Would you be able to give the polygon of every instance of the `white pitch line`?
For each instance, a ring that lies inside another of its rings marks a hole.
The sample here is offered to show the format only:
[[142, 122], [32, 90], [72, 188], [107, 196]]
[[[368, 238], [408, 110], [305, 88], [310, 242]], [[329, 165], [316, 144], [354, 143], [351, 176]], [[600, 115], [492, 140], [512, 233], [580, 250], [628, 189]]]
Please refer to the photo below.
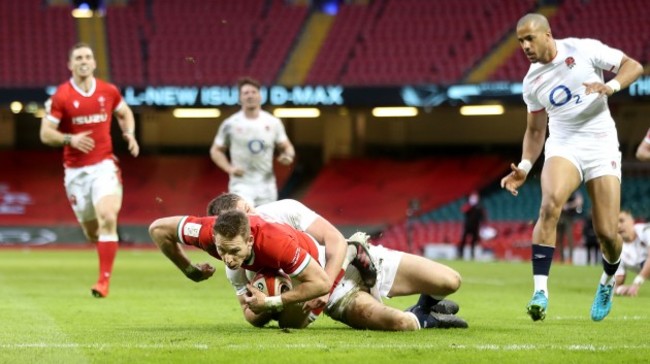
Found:
[[309, 344], [259, 344], [255, 345], [247, 344], [215, 345], [203, 344], [108, 344], [43, 343], [17, 343], [15, 344], [0, 344], [0, 349], [96, 349], [100, 350], [115, 349], [168, 350], [172, 349], [179, 350], [195, 349], [202, 350], [212, 349], [242, 351], [261, 350], [304, 349], [326, 349], [335, 350], [340, 349], [344, 350], [357, 349], [380, 350], [384, 349], [397, 350], [426, 349], [440, 349], [463, 351], [484, 351], [497, 352], [501, 351], [518, 352], [545, 350], [580, 352], [602, 352], [626, 350], [650, 350], [650, 344], [645, 345], [604, 345], [582, 344], [550, 345], [528, 344], [509, 344], [505, 345], [499, 344], [448, 345], [440, 344], [386, 344], [321, 344], [317, 343]]

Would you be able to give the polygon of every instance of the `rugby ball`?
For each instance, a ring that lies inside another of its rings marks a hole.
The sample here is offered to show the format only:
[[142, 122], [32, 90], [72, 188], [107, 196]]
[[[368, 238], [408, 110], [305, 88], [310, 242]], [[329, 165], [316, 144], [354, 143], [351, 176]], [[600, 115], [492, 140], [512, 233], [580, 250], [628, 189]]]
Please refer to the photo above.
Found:
[[254, 276], [250, 282], [253, 286], [263, 292], [268, 296], [276, 296], [292, 289], [291, 277], [282, 272], [276, 271], [272, 272], [268, 271], [261, 271]]

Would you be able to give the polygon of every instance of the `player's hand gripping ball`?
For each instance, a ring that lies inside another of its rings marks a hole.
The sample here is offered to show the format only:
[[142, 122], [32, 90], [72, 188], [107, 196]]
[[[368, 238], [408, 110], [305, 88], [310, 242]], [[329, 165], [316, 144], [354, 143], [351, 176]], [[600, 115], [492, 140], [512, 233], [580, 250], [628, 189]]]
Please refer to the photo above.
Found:
[[252, 279], [250, 283], [256, 288], [258, 289], [268, 296], [276, 296], [292, 289], [291, 278], [283, 272], [275, 271], [264, 271], [264, 270], [257, 273]]

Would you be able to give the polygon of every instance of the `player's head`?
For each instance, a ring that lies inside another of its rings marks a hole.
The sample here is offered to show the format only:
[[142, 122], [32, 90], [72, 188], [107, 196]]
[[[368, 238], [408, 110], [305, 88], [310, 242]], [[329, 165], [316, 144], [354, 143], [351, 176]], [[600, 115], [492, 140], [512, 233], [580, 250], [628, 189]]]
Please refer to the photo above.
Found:
[[618, 223], [618, 232], [622, 237], [624, 242], [630, 242], [634, 240], [636, 235], [634, 227], [634, 217], [631, 211], [626, 209], [622, 209], [619, 214]]
[[261, 107], [260, 83], [256, 80], [252, 78], [248, 77], [243, 77], [238, 80], [239, 100], [242, 108], [247, 109], [255, 109]]
[[233, 193], [223, 193], [209, 202], [207, 209], [207, 216], [217, 216], [226, 211], [237, 209], [246, 213], [254, 213], [254, 208], [247, 201], [238, 195]]
[[96, 67], [96, 62], [92, 48], [86, 43], [81, 42], [76, 44], [70, 49], [69, 54], [68, 67], [74, 77], [86, 78], [92, 76]]
[[517, 36], [520, 46], [531, 63], [541, 62], [542, 63], [548, 63], [554, 58], [556, 53], [555, 44], [547, 18], [543, 15], [535, 13], [531, 13], [524, 16], [518, 21], [516, 30]]
[[221, 213], [213, 228], [215, 243], [218, 252], [227, 266], [232, 269], [238, 269], [248, 259], [252, 252], [253, 238], [250, 231], [250, 226], [248, 218], [244, 212], [237, 210], [231, 210]]

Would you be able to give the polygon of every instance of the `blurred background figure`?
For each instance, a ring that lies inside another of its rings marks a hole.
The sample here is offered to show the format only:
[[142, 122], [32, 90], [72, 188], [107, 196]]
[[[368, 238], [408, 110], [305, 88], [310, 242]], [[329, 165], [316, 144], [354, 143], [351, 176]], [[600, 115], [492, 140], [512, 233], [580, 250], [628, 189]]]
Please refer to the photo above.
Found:
[[295, 150], [286, 133], [284, 126], [280, 120], [261, 108], [260, 83], [252, 78], [245, 77], [238, 80], [239, 98], [242, 109], [228, 118], [221, 124], [210, 151], [211, 158], [217, 166], [229, 175], [229, 192], [237, 194], [255, 206], [277, 200], [278, 192], [273, 166], [274, 152], [278, 151], [277, 161], [283, 165], [289, 165], [293, 163], [295, 155]]
[[637, 148], [636, 153], [636, 157], [638, 160], [645, 161], [650, 161], [650, 128]]
[[458, 246], [458, 258], [463, 260], [464, 254], [464, 249], [469, 239], [471, 249], [470, 252], [470, 259], [474, 260], [475, 256], [475, 248], [477, 243], [480, 239], [480, 228], [486, 217], [485, 211], [483, 207], [480, 203], [480, 196], [477, 191], [473, 191], [469, 196], [467, 202], [461, 207], [464, 217], [463, 231], [460, 242]]
[[[650, 264], [647, 259], [650, 240], [650, 224], [644, 223], [636, 223], [632, 211], [623, 209], [619, 214], [618, 225], [618, 231], [622, 238], [623, 242], [623, 246], [621, 256], [621, 263], [615, 275], [616, 279], [616, 295], [637, 296], [640, 288], [644, 281], [650, 277]], [[630, 285], [625, 285], [627, 272], [637, 274]]]
[[597, 238], [595, 232], [593, 228], [593, 222], [591, 212], [591, 210], [584, 215], [583, 220], [584, 221], [583, 226], [582, 234], [584, 245], [586, 249], [586, 265], [597, 265], [599, 262], [599, 246]]
[[[563, 207], [561, 214], [558, 221], [556, 233], [557, 232], [556, 245], [560, 255], [560, 261], [571, 263], [573, 258], [574, 239], [573, 230], [574, 225], [578, 218], [582, 213], [584, 201], [583, 197], [580, 191], [576, 189], [571, 195]], [[568, 247], [568, 256], [565, 258], [566, 250]]]

